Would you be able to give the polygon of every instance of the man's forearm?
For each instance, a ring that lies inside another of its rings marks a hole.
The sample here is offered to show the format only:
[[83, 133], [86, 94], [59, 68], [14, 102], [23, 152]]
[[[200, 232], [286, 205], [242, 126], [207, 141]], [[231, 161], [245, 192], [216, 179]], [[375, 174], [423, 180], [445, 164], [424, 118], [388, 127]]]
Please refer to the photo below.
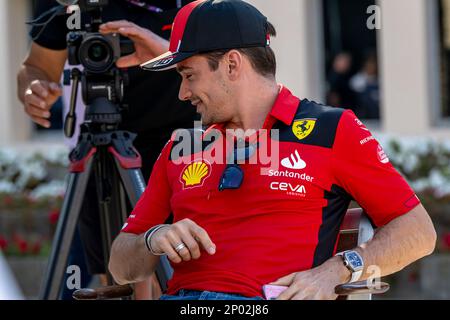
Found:
[[138, 282], [145, 280], [154, 272], [159, 261], [159, 256], [153, 256], [146, 248], [143, 235], [136, 235], [124, 233], [121, 233], [114, 242], [111, 251], [111, 255], [109, 265], [109, 269], [115, 280], [118, 284], [122, 284]]
[[380, 272], [380, 276], [386, 276], [392, 274], [401, 270], [405, 267], [419, 259], [432, 253], [435, 247], [436, 239], [436, 234], [431, 220], [422, 205], [420, 205], [408, 213], [395, 219], [377, 231], [372, 240], [360, 246], [356, 249], [363, 257], [365, 268], [362, 276], [360, 280], [364, 280], [374, 276], [374, 272]]

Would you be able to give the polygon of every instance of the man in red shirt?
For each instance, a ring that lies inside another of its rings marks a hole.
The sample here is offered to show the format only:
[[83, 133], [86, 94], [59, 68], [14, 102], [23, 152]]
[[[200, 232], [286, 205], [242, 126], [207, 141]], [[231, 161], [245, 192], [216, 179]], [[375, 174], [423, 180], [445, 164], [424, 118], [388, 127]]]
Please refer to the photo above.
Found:
[[[351, 111], [323, 106], [307, 100], [301, 100], [275, 81], [275, 56], [270, 47], [270, 36], [275, 34], [274, 28], [257, 9], [240, 0], [195, 1], [182, 9], [174, 21], [169, 53], [141, 65], [146, 69], [155, 71], [175, 67], [182, 76], [179, 99], [191, 101], [201, 115], [203, 123], [210, 126], [205, 132], [177, 132], [165, 147], [155, 165], [147, 188], [113, 245], [109, 269], [119, 284], [141, 281], [153, 273], [161, 255], [167, 255], [174, 269], [174, 277], [169, 281], [167, 294], [162, 299], [261, 299], [263, 285], [274, 284], [289, 287], [277, 299], [335, 299], [334, 286], [347, 282], [367, 279], [371, 274], [367, 271], [370, 266], [379, 266], [382, 277], [396, 272], [434, 250], [436, 235], [430, 218], [413, 191], [390, 163], [381, 146]], [[371, 241], [341, 255], [335, 255], [334, 250], [340, 224], [352, 198], [358, 202], [379, 229]], [[171, 225], [162, 224], [172, 212], [174, 219]], [[238, 131], [255, 130], [252, 134], [240, 135]]]

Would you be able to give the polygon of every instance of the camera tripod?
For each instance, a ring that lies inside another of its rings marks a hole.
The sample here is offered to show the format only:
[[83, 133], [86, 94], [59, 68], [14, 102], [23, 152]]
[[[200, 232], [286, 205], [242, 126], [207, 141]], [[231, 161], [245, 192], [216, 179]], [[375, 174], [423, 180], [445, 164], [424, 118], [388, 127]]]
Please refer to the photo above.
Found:
[[[89, 179], [94, 175], [98, 201], [98, 209], [100, 216], [100, 224], [105, 270], [107, 270], [111, 246], [114, 239], [120, 231], [127, 218], [127, 203], [134, 207], [144, 190], [146, 185], [140, 170], [141, 164], [141, 157], [133, 146], [133, 141], [136, 135], [125, 131], [118, 130], [118, 125], [121, 121], [120, 108], [105, 97], [98, 97], [91, 100], [86, 109], [86, 121], [81, 127], [81, 133], [76, 146], [69, 155], [70, 163], [70, 172], [68, 178], [68, 184], [56, 230], [40, 296], [44, 300], [58, 300], [62, 288], [70, 249], [79, 218], [80, 213]], [[73, 69], [71, 74], [73, 82], [71, 105], [65, 128], [66, 133], [73, 133], [74, 119], [74, 107], [80, 73], [78, 69]], [[160, 283], [166, 283], [171, 276], [171, 269], [167, 260], [162, 260], [155, 273]], [[112, 277], [107, 271], [107, 285], [114, 285]]]

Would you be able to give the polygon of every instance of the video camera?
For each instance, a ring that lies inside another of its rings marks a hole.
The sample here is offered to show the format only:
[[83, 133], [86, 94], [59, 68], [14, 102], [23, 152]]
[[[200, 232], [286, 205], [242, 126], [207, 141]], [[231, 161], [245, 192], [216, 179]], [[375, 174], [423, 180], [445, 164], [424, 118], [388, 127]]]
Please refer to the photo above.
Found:
[[[67, 37], [68, 59], [69, 65], [74, 66], [71, 70], [64, 70], [64, 85], [72, 85], [72, 89], [69, 112], [66, 117], [64, 132], [67, 137], [73, 137], [76, 121], [75, 109], [78, 87], [81, 82], [83, 100], [87, 108], [85, 114], [85, 123], [103, 125], [116, 128], [121, 121], [121, 111], [128, 107], [123, 103], [124, 87], [128, 85], [127, 71], [118, 69], [115, 64], [121, 56], [132, 54], [135, 50], [132, 41], [121, 39], [119, 34], [112, 34], [104, 35], [99, 32], [99, 28], [102, 23], [102, 9], [109, 5], [109, 0], [56, 0], [60, 5], [53, 7], [34, 20], [26, 23], [41, 30], [32, 39], [37, 39], [55, 17], [60, 15], [67, 16], [68, 12], [78, 11], [78, 18], [84, 22], [83, 27], [79, 26], [77, 30], [68, 32]], [[78, 65], [83, 65], [83, 70], [78, 69]]]
[[66, 5], [78, 5], [80, 9], [81, 13], [88, 15], [91, 21], [84, 26], [85, 31], [72, 31], [67, 35], [68, 55], [68, 61], [70, 65], [83, 65], [86, 71], [90, 73], [104, 74], [111, 70], [117, 60], [123, 55], [132, 53], [134, 50], [130, 41], [121, 40], [119, 34], [114, 34], [104, 35], [98, 32], [98, 26], [102, 23], [101, 12], [104, 7], [108, 5], [109, 0], [75, 0], [69, 1], [58, 0]]
[[119, 34], [114, 34], [104, 35], [98, 32], [98, 28], [102, 21], [101, 15], [102, 9], [109, 4], [109, 0], [58, 0], [59, 3], [65, 6], [78, 5], [82, 14], [90, 16], [90, 22], [86, 23], [83, 31], [73, 31], [67, 34], [68, 58], [69, 65], [83, 65], [84, 69], [89, 73], [104, 74], [111, 70], [111, 69], [122, 55], [131, 54], [134, 50], [130, 41], [121, 40]]
[[72, 137], [76, 120], [75, 108], [78, 84], [81, 83], [83, 101], [88, 108], [85, 113], [85, 119], [92, 123], [117, 125], [121, 120], [121, 110], [127, 107], [123, 104], [124, 88], [128, 83], [127, 71], [118, 69], [115, 64], [120, 57], [134, 52], [134, 47], [132, 41], [121, 39], [120, 34], [110, 34], [104, 35], [99, 32], [99, 26], [103, 23], [101, 10], [109, 4], [109, 0], [56, 0], [65, 7], [77, 5], [82, 16], [84, 24], [82, 30], [71, 31], [67, 35], [68, 63], [72, 66], [82, 65], [84, 70], [80, 71], [77, 67], [65, 71], [64, 84], [69, 86], [72, 81], [72, 92], [70, 109], [67, 115], [64, 129], [66, 136]]
[[100, 74], [107, 73], [114, 65], [117, 60], [121, 57], [122, 53], [121, 45], [119, 36], [115, 34], [107, 35], [103, 35], [99, 33], [92, 33], [81, 31], [77, 32], [72, 32], [68, 34], [67, 42], [68, 46], [68, 61], [70, 65], [83, 65], [87, 72]]

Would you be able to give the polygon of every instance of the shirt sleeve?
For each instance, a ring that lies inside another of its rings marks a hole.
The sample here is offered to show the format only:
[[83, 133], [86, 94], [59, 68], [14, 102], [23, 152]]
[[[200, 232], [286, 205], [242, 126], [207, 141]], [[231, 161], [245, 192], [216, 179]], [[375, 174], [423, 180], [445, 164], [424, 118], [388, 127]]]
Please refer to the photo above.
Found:
[[352, 111], [348, 110], [342, 114], [337, 130], [332, 162], [334, 174], [339, 186], [345, 189], [353, 198], [364, 209], [375, 224], [379, 227], [402, 215], [407, 213], [420, 203], [415, 193], [400, 174], [392, 165], [380, 144]]
[[[66, 49], [66, 36], [68, 32], [66, 21], [69, 16], [67, 15], [58, 15], [51, 20], [45, 27], [39, 26], [32, 27], [29, 33], [30, 37], [34, 39], [34, 42], [43, 47], [54, 50], [62, 50]], [[33, 20], [39, 17], [49, 10], [57, 6], [57, 2], [53, 0], [40, 0], [35, 2]], [[51, 15], [48, 15], [39, 20], [39, 22], [44, 22], [48, 20]]]
[[145, 232], [153, 226], [164, 223], [171, 213], [170, 200], [172, 192], [167, 175], [167, 165], [172, 144], [171, 142], [167, 143], [159, 157], [155, 163], [149, 181], [148, 185], [136, 205], [122, 229], [122, 232], [136, 234], [141, 234]]

